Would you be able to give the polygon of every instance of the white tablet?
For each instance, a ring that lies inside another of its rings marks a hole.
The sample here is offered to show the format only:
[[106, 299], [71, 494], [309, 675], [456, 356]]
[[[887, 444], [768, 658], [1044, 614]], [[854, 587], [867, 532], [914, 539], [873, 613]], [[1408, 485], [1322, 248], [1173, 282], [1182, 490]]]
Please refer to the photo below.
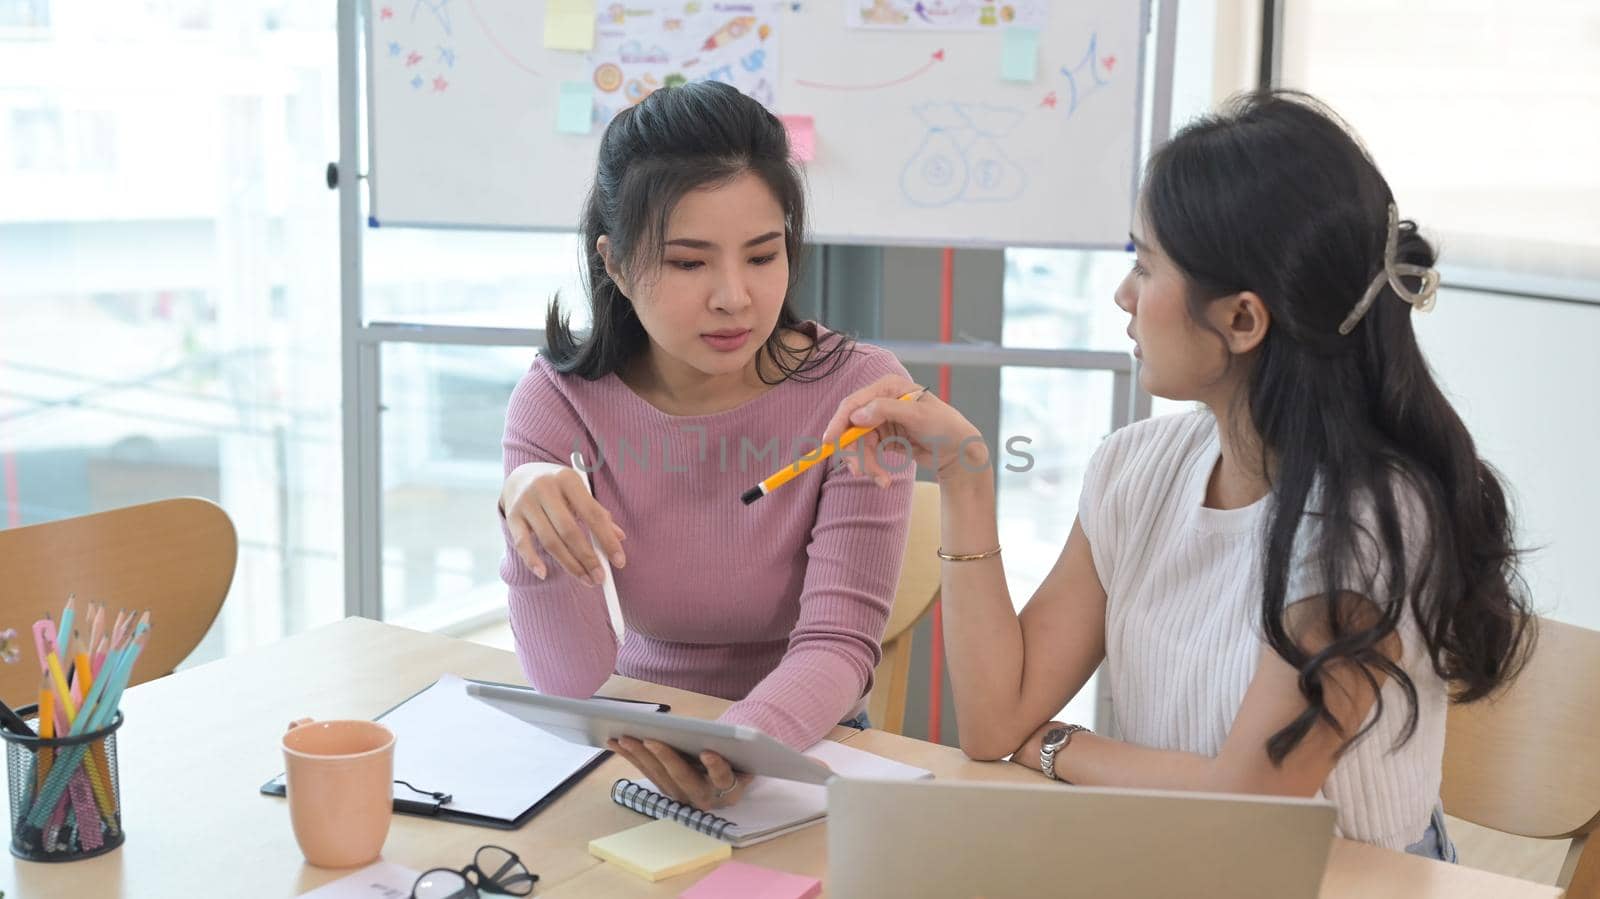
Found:
[[736, 771], [817, 785], [826, 784], [832, 775], [831, 770], [754, 728], [636, 709], [596, 700], [564, 698], [541, 694], [531, 689], [467, 681], [467, 694], [567, 741], [597, 748], [606, 748], [606, 740], [625, 736], [659, 741], [693, 757], [708, 750], [725, 757]]

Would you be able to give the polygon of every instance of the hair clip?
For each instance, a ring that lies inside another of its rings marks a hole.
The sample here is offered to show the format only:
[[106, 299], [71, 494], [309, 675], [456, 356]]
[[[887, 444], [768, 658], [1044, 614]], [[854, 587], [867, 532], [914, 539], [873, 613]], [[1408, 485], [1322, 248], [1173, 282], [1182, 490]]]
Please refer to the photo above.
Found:
[[[1398, 297], [1412, 306], [1416, 311], [1426, 313], [1436, 305], [1440, 276], [1435, 269], [1413, 264], [1396, 262], [1398, 239], [1398, 216], [1396, 206], [1390, 202], [1387, 211], [1387, 230], [1383, 269], [1376, 275], [1364, 294], [1338, 328], [1340, 335], [1348, 335], [1365, 315], [1384, 286], [1389, 285]], [[1405, 276], [1420, 278], [1421, 283], [1418, 290], [1414, 292], [1408, 289], [1401, 280]]]

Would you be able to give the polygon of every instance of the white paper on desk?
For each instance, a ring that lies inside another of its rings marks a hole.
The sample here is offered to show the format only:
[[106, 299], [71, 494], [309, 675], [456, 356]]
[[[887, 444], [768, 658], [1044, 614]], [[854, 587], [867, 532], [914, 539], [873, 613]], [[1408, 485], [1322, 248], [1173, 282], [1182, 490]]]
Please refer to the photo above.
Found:
[[[713, 813], [733, 823], [728, 833], [739, 848], [770, 839], [822, 819], [826, 812], [826, 787], [761, 776], [753, 778], [737, 803]], [[827, 765], [840, 777], [850, 778], [901, 780], [916, 780], [933, 777], [929, 771], [824, 739], [802, 753]], [[656, 790], [655, 785], [646, 778], [633, 780], [651, 790]]]
[[[378, 720], [396, 733], [394, 777], [425, 791], [450, 793], [452, 799], [444, 808], [512, 821], [605, 751], [567, 742], [467, 695], [463, 678], [446, 673], [433, 685]], [[424, 801], [428, 798], [396, 783], [395, 798]]]
[[420, 872], [397, 864], [380, 860], [356, 872], [303, 894], [301, 899], [409, 899]]

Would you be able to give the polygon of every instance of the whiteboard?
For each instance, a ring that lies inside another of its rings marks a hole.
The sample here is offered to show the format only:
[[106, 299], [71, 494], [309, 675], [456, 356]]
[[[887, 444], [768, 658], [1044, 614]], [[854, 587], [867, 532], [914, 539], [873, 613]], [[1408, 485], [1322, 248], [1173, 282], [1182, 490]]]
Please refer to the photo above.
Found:
[[[1037, 61], [1027, 81], [1002, 76], [1006, 59], [1027, 61], [1003, 29], [863, 28], [848, 24], [870, 0], [813, 0], [797, 3], [689, 3], [690, 11], [753, 12], [761, 22], [771, 77], [760, 98], [779, 115], [811, 117], [815, 152], [804, 166], [811, 200], [812, 240], [831, 243], [991, 246], [1124, 247], [1129, 229], [1140, 159], [1148, 3], [1125, 0], [1038, 1]], [[545, 47], [545, 3], [526, 0], [370, 0], [366, 29], [371, 225], [574, 231], [590, 183], [606, 105], [626, 105], [625, 91], [595, 91], [595, 122], [587, 135], [557, 131], [563, 87], [617, 83], [596, 69], [605, 54]], [[927, 0], [933, 7], [992, 7], [994, 0]], [[601, 0], [599, 18], [620, 10]]]

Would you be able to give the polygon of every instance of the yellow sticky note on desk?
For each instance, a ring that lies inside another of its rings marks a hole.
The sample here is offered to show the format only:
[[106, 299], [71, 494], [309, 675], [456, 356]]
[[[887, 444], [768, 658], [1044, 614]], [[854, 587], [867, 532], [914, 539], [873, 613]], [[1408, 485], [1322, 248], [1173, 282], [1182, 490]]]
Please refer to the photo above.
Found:
[[671, 820], [662, 819], [591, 841], [588, 846], [590, 854], [652, 882], [681, 874], [730, 858], [732, 850], [731, 844], [697, 832]]
[[596, 17], [594, 0], [547, 0], [545, 12], [544, 46], [551, 49], [588, 51], [593, 49], [595, 36]]

